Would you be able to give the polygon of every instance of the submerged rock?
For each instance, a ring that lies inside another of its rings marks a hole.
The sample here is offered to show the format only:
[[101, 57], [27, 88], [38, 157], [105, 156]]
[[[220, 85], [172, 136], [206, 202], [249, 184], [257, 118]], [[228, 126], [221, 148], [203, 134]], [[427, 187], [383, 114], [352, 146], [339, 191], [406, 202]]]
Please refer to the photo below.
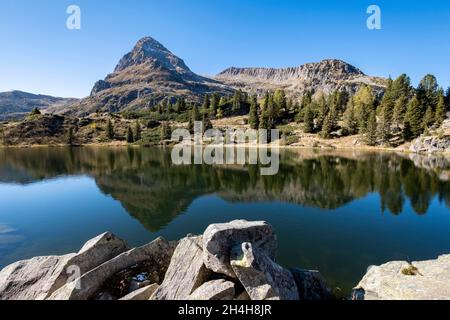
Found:
[[231, 254], [231, 265], [237, 277], [249, 295], [252, 300], [299, 300], [298, 291], [294, 278], [291, 272], [277, 264], [263, 251], [257, 247], [253, 247], [252, 243], [244, 243], [233, 248]]
[[105, 233], [88, 241], [77, 254], [72, 254], [61, 256], [38, 257], [29, 260], [21, 261], [7, 267], [0, 272], [0, 300], [6, 299], [11, 300], [40, 300], [48, 298], [54, 292], [66, 284], [69, 277], [74, 276], [79, 272], [80, 275], [105, 262], [128, 249], [126, 242], [109, 233]]
[[271, 258], [275, 260], [277, 247], [277, 240], [275, 235], [271, 226], [265, 222], [250, 222], [243, 220], [238, 220], [228, 223], [210, 225], [203, 234], [203, 249], [204, 253], [203, 258], [206, 267], [214, 272], [223, 274], [230, 277], [235, 278], [236, 276], [230, 264], [230, 250], [236, 245], [246, 242], [250, 242], [254, 248], [258, 248]]
[[187, 237], [181, 240], [175, 250], [165, 277], [161, 285], [152, 297], [155, 300], [184, 300], [188, 299], [192, 292], [203, 284], [211, 273], [205, 266], [203, 262], [202, 237], [200, 235], [199, 237]]
[[205, 283], [197, 289], [189, 296], [189, 300], [232, 300], [235, 295], [235, 285], [233, 282], [227, 281], [223, 279], [213, 280]]
[[357, 300], [450, 300], [450, 255], [444, 255], [435, 260], [422, 261], [409, 263], [405, 261], [399, 261], [391, 262], [378, 266], [374, 266], [370, 268], [362, 280], [353, 291], [352, 299]]

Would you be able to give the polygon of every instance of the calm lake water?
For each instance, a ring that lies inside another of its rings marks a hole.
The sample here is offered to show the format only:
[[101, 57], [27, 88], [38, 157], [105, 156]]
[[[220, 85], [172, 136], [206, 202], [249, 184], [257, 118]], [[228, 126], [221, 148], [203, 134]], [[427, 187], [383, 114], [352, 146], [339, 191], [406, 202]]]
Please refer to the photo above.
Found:
[[41, 255], [63, 254], [78, 251], [86, 240], [106, 231], [111, 231], [135, 246], [144, 244], [159, 236], [172, 240], [181, 238], [188, 233], [202, 233], [209, 224], [237, 219], [264, 220], [273, 225], [279, 240], [279, 262], [287, 267], [300, 267], [320, 270], [332, 287], [340, 287], [346, 294], [362, 278], [368, 266], [394, 260], [413, 260], [434, 258], [441, 254], [450, 253], [450, 182], [446, 181], [450, 168], [447, 159], [390, 154], [374, 154], [357, 152], [323, 153], [307, 150], [282, 152], [280, 171], [276, 176], [261, 176], [258, 166], [172, 166], [169, 151], [149, 148], [35, 148], [30, 149], [0, 149], [0, 268], [15, 261]]

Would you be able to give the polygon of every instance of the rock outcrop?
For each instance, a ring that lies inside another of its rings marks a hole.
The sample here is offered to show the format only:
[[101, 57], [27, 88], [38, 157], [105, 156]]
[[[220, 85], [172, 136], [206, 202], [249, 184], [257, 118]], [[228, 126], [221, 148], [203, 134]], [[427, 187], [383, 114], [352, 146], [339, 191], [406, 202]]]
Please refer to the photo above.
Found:
[[274, 262], [265, 252], [249, 243], [243, 243], [232, 248], [231, 256], [231, 265], [237, 277], [242, 284], [252, 300], [299, 300], [298, 291], [296, 284], [293, 277], [292, 273]]
[[[169, 242], [161, 238], [141, 247], [130, 250], [124, 241], [119, 239], [110, 233], [106, 233], [88, 241], [78, 253], [57, 257], [41, 257], [15, 263], [0, 271], [0, 300], [34, 300], [38, 299], [61, 300], [266, 300], [309, 300], [329, 298], [325, 293], [329, 292], [322, 278], [317, 272], [304, 270], [292, 272], [275, 263], [276, 249], [276, 237], [271, 226], [264, 222], [251, 222], [240, 220], [224, 224], [211, 225], [202, 236], [188, 236], [177, 242]], [[77, 264], [78, 274], [67, 276], [68, 267]], [[210, 259], [213, 254], [216, 259]]]
[[235, 279], [236, 276], [230, 264], [230, 253], [232, 248], [236, 245], [251, 241], [252, 245], [259, 248], [267, 254], [271, 259], [275, 259], [277, 248], [277, 240], [271, 226], [264, 222], [250, 222], [242, 220], [237, 220], [229, 223], [219, 224], [214, 224], [208, 227], [203, 235], [204, 261], [207, 268], [215, 272], [224, 274]]
[[86, 243], [78, 253], [61, 256], [39, 257], [24, 261], [20, 261], [12, 265], [7, 267], [0, 272], [0, 300], [4, 299], [19, 300], [39, 300], [46, 299], [57, 290], [66, 284], [67, 280], [78, 272], [83, 274], [123, 252], [128, 248], [127, 244], [122, 240], [110, 233], [104, 233]]
[[435, 260], [422, 261], [409, 263], [405, 261], [396, 261], [387, 263], [383, 265], [370, 267], [368, 271], [364, 277], [354, 290], [352, 298], [355, 300], [450, 300], [450, 255], [444, 255]]
[[218, 280], [213, 280], [205, 283], [197, 289], [189, 296], [189, 300], [232, 300], [235, 296], [235, 285], [233, 282], [224, 280], [223, 278]]
[[448, 137], [441, 138], [432, 136], [427, 137], [422, 137], [418, 138], [412, 142], [410, 147], [410, 151], [416, 153], [431, 153], [446, 152], [450, 152], [450, 138]]
[[153, 300], [184, 300], [188, 299], [192, 292], [202, 285], [208, 278], [210, 272], [204, 265], [203, 260], [202, 237], [186, 237], [180, 241], [175, 251], [163, 282], [153, 296]]
[[359, 69], [341, 60], [330, 59], [315, 63], [310, 63], [296, 67], [292, 67], [279, 69], [271, 68], [237, 68], [233, 67], [225, 70], [217, 75], [215, 79], [235, 88], [239, 88], [249, 92], [255, 92], [262, 94], [267, 91], [272, 91], [276, 89], [284, 89], [290, 97], [300, 97], [307, 91], [319, 92], [329, 94], [333, 91], [338, 90], [344, 90], [350, 93], [355, 93], [360, 86], [365, 85], [371, 86], [377, 95], [383, 94], [386, 83], [385, 79], [367, 76]]

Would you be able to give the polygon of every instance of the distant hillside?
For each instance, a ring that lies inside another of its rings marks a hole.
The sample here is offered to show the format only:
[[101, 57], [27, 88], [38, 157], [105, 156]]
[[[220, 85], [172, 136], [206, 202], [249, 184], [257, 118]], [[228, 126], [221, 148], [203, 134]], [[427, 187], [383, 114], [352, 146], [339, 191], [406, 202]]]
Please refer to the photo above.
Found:
[[55, 110], [65, 107], [78, 101], [77, 99], [55, 97], [44, 95], [38, 95], [30, 93], [18, 91], [13, 91], [9, 92], [0, 93], [0, 121], [21, 119], [22, 118], [35, 108], [45, 110], [51, 107]]

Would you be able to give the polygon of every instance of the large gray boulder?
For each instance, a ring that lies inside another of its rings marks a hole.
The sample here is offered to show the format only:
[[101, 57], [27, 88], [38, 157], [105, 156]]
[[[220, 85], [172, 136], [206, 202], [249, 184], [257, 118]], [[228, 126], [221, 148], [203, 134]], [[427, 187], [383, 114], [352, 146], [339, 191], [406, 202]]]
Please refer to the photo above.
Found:
[[298, 290], [293, 276], [290, 271], [285, 269], [276, 263], [262, 250], [254, 246], [250, 243], [243, 243], [243, 244], [233, 247], [231, 253], [231, 266], [237, 277], [249, 295], [252, 300], [299, 300]]
[[205, 266], [203, 262], [202, 237], [187, 237], [181, 240], [175, 250], [165, 277], [160, 287], [157, 289], [152, 298], [154, 300], [187, 300], [191, 294], [206, 281], [210, 274], [210, 272]]
[[333, 299], [333, 296], [331, 290], [327, 285], [325, 280], [319, 271], [311, 270], [307, 270], [298, 268], [294, 268], [290, 270], [293, 276], [298, 289], [299, 299], [309, 301], [318, 301], [329, 300]]
[[409, 263], [405, 261], [396, 261], [377, 266], [370, 267], [368, 271], [356, 288], [353, 290], [353, 300], [450, 300], [450, 255], [444, 255], [435, 260], [422, 261]]
[[235, 285], [233, 282], [227, 281], [223, 279], [213, 280], [205, 283], [197, 289], [189, 296], [189, 300], [232, 300], [235, 296]]
[[38, 257], [28, 260], [16, 262], [0, 271], [0, 300], [42, 300], [47, 298], [58, 289], [66, 284], [69, 278], [86, 272], [128, 249], [126, 242], [109, 233], [105, 233], [88, 241], [76, 255], [74, 253], [62, 256], [56, 256]]
[[228, 223], [210, 225], [203, 234], [203, 259], [207, 268], [217, 273], [223, 274], [232, 278], [237, 278], [233, 270], [230, 265], [230, 252], [232, 247], [245, 242], [250, 242], [254, 248], [258, 248], [271, 258], [275, 260], [277, 248], [277, 241], [276, 236], [271, 226], [265, 222], [250, 222], [243, 220], [238, 220]]
[[162, 238], [159, 238], [144, 246], [132, 249], [119, 255], [84, 274], [80, 278], [65, 285], [52, 294], [49, 298], [51, 300], [86, 300], [92, 298], [94, 294], [98, 291], [105, 282], [108, 279], [118, 272], [134, 265], [142, 263], [146, 261], [151, 261], [155, 268], [161, 270], [165, 270], [169, 264], [173, 252], [173, 248], [169, 242]]
[[153, 284], [148, 286], [144, 287], [132, 292], [118, 300], [126, 301], [135, 300], [141, 301], [145, 300], [149, 300], [150, 298], [157, 289], [160, 286], [157, 284]]

